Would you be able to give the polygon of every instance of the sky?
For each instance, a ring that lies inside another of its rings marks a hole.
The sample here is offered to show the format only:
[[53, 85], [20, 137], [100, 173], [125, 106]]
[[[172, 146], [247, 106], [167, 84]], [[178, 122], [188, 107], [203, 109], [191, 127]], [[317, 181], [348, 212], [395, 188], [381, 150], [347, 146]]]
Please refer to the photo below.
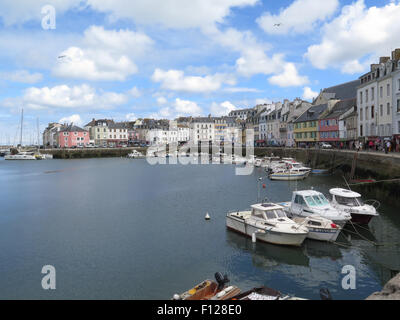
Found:
[[326, 0], [322, 1], [308, 0], [134, 0], [0, 0], [0, 144], [17, 141], [21, 110], [24, 109], [24, 142], [36, 142], [38, 118], [41, 133], [49, 122], [71, 122], [82, 127], [93, 118], [106, 118], [123, 121], [146, 117], [172, 119], [180, 116], [225, 115], [234, 109], [252, 107], [260, 103], [299, 98], [310, 101], [324, 88], [356, 79], [368, 70], [371, 63], [375, 63], [380, 56], [389, 56], [391, 51], [400, 46], [400, 1], [386, 0]]

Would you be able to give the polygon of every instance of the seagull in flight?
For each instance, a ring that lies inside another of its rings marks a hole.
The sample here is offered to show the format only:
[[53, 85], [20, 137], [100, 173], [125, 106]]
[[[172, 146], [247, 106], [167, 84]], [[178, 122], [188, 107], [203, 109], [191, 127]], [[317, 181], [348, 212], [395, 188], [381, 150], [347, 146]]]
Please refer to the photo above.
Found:
[[273, 25], [276, 26], [278, 27], [282, 25], [281, 23], [277, 23]]
[[62, 55], [57, 57], [59, 58], [57, 59], [61, 59], [66, 57], [66, 55]]

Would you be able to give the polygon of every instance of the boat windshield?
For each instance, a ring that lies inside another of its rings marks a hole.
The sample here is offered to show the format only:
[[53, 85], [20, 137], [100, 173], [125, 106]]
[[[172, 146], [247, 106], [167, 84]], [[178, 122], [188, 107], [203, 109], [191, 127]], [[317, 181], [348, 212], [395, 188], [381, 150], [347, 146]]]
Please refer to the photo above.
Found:
[[329, 204], [328, 200], [327, 200], [323, 194], [319, 194], [321, 195], [307, 196], [306, 195], [305, 199], [308, 205], [311, 206], [320, 206]]
[[286, 216], [285, 212], [281, 209], [277, 209], [276, 211], [275, 209], [275, 212], [279, 219], [280, 218], [286, 218]]
[[358, 207], [356, 206], [362, 206], [363, 204], [363, 203], [360, 197], [356, 198], [349, 198], [337, 196], [335, 196], [337, 203], [342, 205]]
[[276, 219], [276, 216], [274, 210], [268, 210], [270, 211], [265, 211], [265, 212], [267, 219]]

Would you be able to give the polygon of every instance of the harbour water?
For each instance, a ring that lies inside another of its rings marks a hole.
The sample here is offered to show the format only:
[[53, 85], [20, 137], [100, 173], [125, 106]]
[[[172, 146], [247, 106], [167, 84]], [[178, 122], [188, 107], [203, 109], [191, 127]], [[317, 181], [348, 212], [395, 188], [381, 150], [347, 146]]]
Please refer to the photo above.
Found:
[[[228, 275], [232, 283], [243, 289], [264, 285], [305, 298], [319, 299], [319, 288], [329, 288], [334, 299], [364, 299], [373, 292], [379, 290], [391, 276], [393, 271], [400, 270], [400, 219], [399, 208], [385, 206], [385, 199], [381, 199], [380, 217], [371, 222], [369, 230], [361, 230], [363, 238], [351, 233], [351, 240], [342, 235], [339, 239], [345, 246], [306, 240], [301, 248], [291, 248], [258, 243], [225, 229], [225, 215], [229, 210], [245, 209], [257, 201], [258, 178], [266, 175], [258, 168], [250, 176], [235, 176], [235, 165], [150, 165], [144, 160], [115, 159], [101, 159], [0, 162], [0, 299], [170, 299], [174, 293], [180, 293], [219, 271]], [[313, 177], [294, 183], [264, 180], [267, 188], [259, 190], [272, 201], [289, 201], [293, 190], [314, 188], [327, 194], [329, 188], [344, 185], [340, 175]], [[44, 265], [53, 265], [56, 269], [56, 290], [43, 290], [41, 284], [42, 277], [41, 270]], [[344, 290], [340, 284], [344, 276], [341, 272], [345, 265], [352, 265], [357, 269], [356, 290]], [[377, 247], [363, 237], [385, 245]], [[207, 211], [211, 217], [210, 222], [204, 219]]]

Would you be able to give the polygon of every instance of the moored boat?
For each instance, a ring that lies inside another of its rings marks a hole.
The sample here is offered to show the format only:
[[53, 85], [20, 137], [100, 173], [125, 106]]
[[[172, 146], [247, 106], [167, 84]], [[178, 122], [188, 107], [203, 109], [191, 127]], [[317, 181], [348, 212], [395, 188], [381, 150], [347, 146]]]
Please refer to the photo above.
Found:
[[332, 196], [332, 200], [331, 202], [332, 206], [347, 213], [351, 214], [351, 222], [358, 224], [368, 224], [371, 220], [373, 218], [380, 215], [377, 212], [377, 208], [379, 208], [379, 202], [374, 200], [369, 200], [373, 202], [370, 204], [364, 203], [362, 199], [360, 194], [346, 189], [338, 188], [334, 188], [329, 191]]
[[304, 179], [308, 177], [310, 172], [308, 171], [300, 171], [296, 169], [277, 169], [270, 173], [268, 176], [270, 180], [289, 181], [303, 180]]
[[283, 210], [282, 206], [272, 203], [263, 203], [259, 204], [255, 204], [251, 206], [251, 211], [243, 211], [231, 212], [226, 215], [226, 222], [227, 228], [257, 240], [273, 244], [284, 245], [299, 246], [302, 244], [308, 233], [308, 229], [307, 228], [296, 223], [288, 218]]
[[322, 193], [314, 190], [305, 190], [301, 191], [293, 191], [292, 198], [291, 202], [283, 203], [282, 204], [286, 213], [287, 213], [289, 217], [307, 217], [313, 215], [318, 215], [330, 220], [335, 224], [342, 227], [351, 220], [351, 215], [343, 211], [338, 210], [334, 208]]
[[240, 289], [235, 286], [226, 286], [229, 280], [225, 274], [224, 278], [220, 273], [216, 273], [215, 276], [216, 281], [210, 280], [206, 280], [197, 285], [189, 290], [179, 295], [177, 294], [173, 295], [173, 300], [228, 300], [236, 296], [240, 293]]
[[239, 294], [231, 299], [234, 300], [306, 300], [304, 299], [284, 294], [274, 289], [269, 288], [264, 286], [260, 287], [258, 287]]
[[7, 160], [37, 160], [37, 158], [35, 156], [34, 152], [20, 152], [16, 154], [10, 154], [5, 156], [4, 159]]
[[330, 220], [318, 215], [311, 215], [306, 217], [294, 217], [292, 220], [301, 225], [306, 226], [309, 231], [307, 238], [320, 241], [335, 242], [341, 231], [341, 228]]

